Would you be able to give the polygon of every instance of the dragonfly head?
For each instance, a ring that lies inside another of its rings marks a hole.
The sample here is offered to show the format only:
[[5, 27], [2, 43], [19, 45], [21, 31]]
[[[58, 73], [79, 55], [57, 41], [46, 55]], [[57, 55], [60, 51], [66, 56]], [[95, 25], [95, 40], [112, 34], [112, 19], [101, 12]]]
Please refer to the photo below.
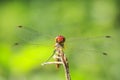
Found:
[[65, 37], [61, 35], [57, 36], [55, 39], [56, 43], [57, 43], [63, 47], [64, 48]]
[[60, 35], [55, 38], [56, 43], [59, 43], [60, 44], [65, 42], [65, 37]]

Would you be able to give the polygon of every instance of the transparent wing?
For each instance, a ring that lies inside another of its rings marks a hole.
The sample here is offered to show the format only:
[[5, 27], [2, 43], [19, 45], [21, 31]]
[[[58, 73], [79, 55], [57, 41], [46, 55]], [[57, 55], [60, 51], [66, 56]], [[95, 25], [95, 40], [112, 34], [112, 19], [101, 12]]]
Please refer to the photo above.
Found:
[[108, 51], [107, 51], [110, 45], [109, 44], [111, 40], [112, 37], [107, 35], [103, 36], [99, 36], [93, 37], [86, 37], [82, 38], [78, 37], [76, 38], [72, 38], [68, 40], [66, 40], [66, 46], [67, 48], [66, 49], [70, 48], [68, 49], [72, 51], [70, 52], [68, 53], [74, 53], [72, 54], [77, 53], [89, 53], [87, 54], [92, 53], [97, 53], [105, 55], [108, 55], [109, 54]]

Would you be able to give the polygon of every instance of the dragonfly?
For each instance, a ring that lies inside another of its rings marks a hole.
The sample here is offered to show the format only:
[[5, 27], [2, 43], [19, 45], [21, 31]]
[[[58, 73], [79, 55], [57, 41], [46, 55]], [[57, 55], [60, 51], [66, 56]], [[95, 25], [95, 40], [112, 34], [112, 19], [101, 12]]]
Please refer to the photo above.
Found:
[[[82, 39], [78, 37], [69, 39], [67, 37], [67, 41], [66, 40], [66, 38], [62, 35], [57, 35], [55, 39], [55, 43], [54, 47], [55, 47], [53, 51], [52, 50], [52, 54], [49, 54], [46, 59], [46, 61], [45, 59], [42, 63], [42, 65], [49, 64], [49, 62], [48, 62], [52, 57], [54, 58], [56, 62], [51, 62], [55, 64], [56, 64], [56, 68], [59, 68], [61, 64], [61, 62], [63, 59], [64, 64], [66, 64], [68, 68], [68, 61], [67, 58], [64, 53], [64, 47], [66, 50], [65, 44], [64, 46], [65, 41], [68, 42], [69, 40], [70, 42], [73, 41], [78, 44], [77, 45], [78, 45], [80, 44], [76, 42], [80, 41], [81, 39], [82, 41]], [[38, 32], [39, 31], [33, 29], [33, 28], [26, 27], [19, 25], [21, 26], [17, 26], [16, 28], [18, 31], [16, 32], [19, 32], [20, 29], [20, 33], [18, 34], [21, 34], [23, 35], [19, 38], [17, 39], [19, 40], [15, 42], [14, 41], [13, 46], [17, 47], [15, 46], [25, 46], [25, 44], [30, 44], [32, 46], [38, 46], [42, 44], [42, 45], [45, 43], [38, 44], [40, 43], [34, 43], [34, 39], [40, 37], [40, 40], [43, 38], [39, 36], [42, 36], [42, 34]], [[83, 38], [83, 42], [84, 41], [88, 41], [88, 43], [90, 39], [90, 41], [94, 40], [93, 41], [97, 39], [101, 39], [105, 40], [102, 38], [109, 39], [112, 37], [108, 35], [104, 35], [106, 36], [101, 36], [90, 38]], [[96, 51], [94, 52], [98, 53], [100, 52], [94, 49], [84, 49], [87, 50], [90, 52], [91, 51]], [[102, 53], [100, 54], [107, 56], [108, 54], [109, 53], [103, 51], [99, 53]], [[51, 38], [51, 35], [46, 35], [47, 38]], [[73, 48], [75, 46], [73, 45], [72, 45]], [[76, 49], [80, 50], [79, 48]], [[27, 33], [25, 34], [22, 33]], [[28, 38], [27, 40], [25, 39]], [[78, 40], [78, 41], [74, 41], [77, 40]], [[20, 36], [16, 36], [18, 37]], [[74, 44], [73, 42], [72, 44]], [[75, 45], [76, 47], [76, 43]], [[83, 45], [82, 47], [84, 47]], [[62, 57], [62, 59], [60, 58]]]

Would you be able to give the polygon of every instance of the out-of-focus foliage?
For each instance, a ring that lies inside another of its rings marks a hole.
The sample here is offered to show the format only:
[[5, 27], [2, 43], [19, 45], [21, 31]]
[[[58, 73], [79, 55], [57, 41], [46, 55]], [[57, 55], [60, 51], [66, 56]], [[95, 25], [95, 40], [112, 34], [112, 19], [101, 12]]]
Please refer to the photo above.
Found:
[[[68, 58], [70, 67], [70, 71], [72, 80], [120, 80], [120, 75], [119, 77], [120, 71], [119, 69], [120, 65], [120, 56], [119, 52], [120, 46], [119, 39], [120, 41], [119, 33], [120, 35], [120, 11], [119, 0], [15, 0], [11, 1], [7, 0], [1, 0], [0, 3], [0, 80], [57, 80], [65, 80], [64, 73], [62, 66], [57, 70], [54, 65], [47, 65], [43, 67], [41, 65], [52, 53], [54, 49], [54, 39], [58, 34], [65, 35], [66, 39], [73, 38], [66, 41], [65, 53]], [[96, 36], [104, 36], [106, 35], [111, 35], [112, 37], [111, 39], [99, 38], [95, 38]], [[81, 39], [82, 40], [77, 39], [80, 37], [91, 37], [96, 39], [87, 40]], [[23, 31], [18, 29], [17, 26], [21, 26], [21, 25], [27, 28]], [[108, 56], [106, 56], [99, 54], [103, 51], [108, 52]], [[41, 45], [36, 46], [30, 45], [31, 41], [33, 43], [38, 43]], [[22, 45], [15, 46], [13, 43], [20, 42]], [[72, 44], [71, 47], [67, 45]]]

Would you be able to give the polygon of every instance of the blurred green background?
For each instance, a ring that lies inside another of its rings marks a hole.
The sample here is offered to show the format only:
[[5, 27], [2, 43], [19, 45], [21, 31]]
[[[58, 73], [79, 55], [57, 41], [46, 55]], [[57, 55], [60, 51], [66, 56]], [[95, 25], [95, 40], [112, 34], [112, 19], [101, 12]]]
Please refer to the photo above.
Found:
[[[120, 9], [119, 0], [0, 0], [0, 80], [65, 80], [63, 67], [61, 65], [60, 69], [55, 69], [55, 65], [51, 65], [41, 66], [41, 65], [52, 53], [54, 49], [54, 38], [60, 34], [65, 36], [67, 40], [66, 41], [65, 53], [69, 60], [70, 72], [72, 80], [120, 80], [120, 75], [119, 77], [120, 72], [119, 68], [120, 68], [120, 56], [119, 52], [120, 46], [119, 40], [120, 42]], [[103, 36], [108, 35], [112, 36], [111, 39], [107, 39], [96, 36]], [[16, 27], [21, 25], [25, 27], [25, 29], [21, 30]], [[103, 51], [107, 52], [109, 54], [107, 56], [101, 55]], [[20, 45], [16, 46], [14, 45], [17, 41]], [[41, 45], [32, 45], [33, 43], [37, 43]], [[84, 39], [89, 37], [93, 39]], [[84, 37], [79, 40], [80, 37]]]

